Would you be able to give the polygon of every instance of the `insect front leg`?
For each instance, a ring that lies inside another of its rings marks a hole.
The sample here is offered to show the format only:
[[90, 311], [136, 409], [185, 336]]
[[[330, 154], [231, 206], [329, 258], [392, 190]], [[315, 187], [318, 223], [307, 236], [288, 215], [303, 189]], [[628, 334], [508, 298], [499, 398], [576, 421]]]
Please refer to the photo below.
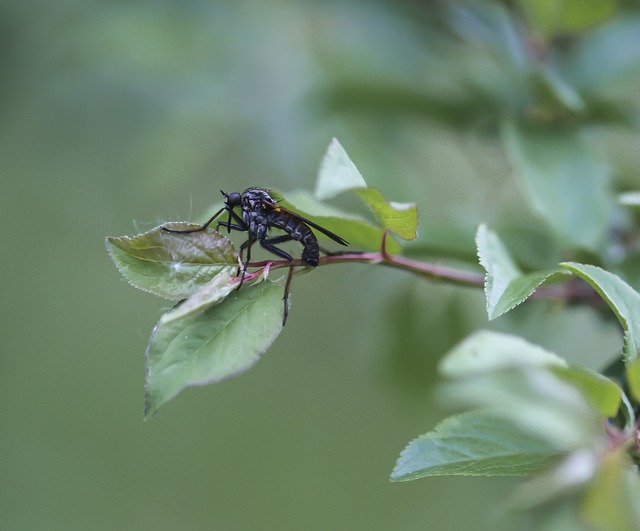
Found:
[[197, 228], [193, 229], [177, 230], [168, 228], [163, 226], [161, 230], [172, 233], [193, 233], [203, 231], [224, 211], [229, 210], [230, 214], [232, 211], [226, 205], [218, 211], [206, 222], [201, 226]]

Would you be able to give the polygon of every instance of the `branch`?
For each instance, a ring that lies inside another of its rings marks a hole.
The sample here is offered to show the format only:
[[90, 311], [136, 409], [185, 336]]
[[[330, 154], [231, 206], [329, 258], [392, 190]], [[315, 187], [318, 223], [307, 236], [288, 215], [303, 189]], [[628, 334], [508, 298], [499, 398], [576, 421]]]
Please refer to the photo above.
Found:
[[[388, 252], [386, 243], [388, 234], [385, 230], [380, 251], [374, 252], [342, 252], [319, 257], [319, 265], [325, 265], [347, 263], [361, 263], [378, 264], [411, 272], [425, 278], [433, 280], [440, 280], [459, 285], [480, 288], [484, 287], [485, 275], [444, 266], [440, 264], [423, 262], [411, 259], [398, 255], [393, 255]], [[532, 298], [553, 299], [562, 299], [570, 301], [593, 303], [601, 300], [593, 289], [587, 284], [579, 279], [571, 278], [566, 283], [540, 287], [532, 294]], [[250, 273], [245, 274], [244, 281], [250, 281], [268, 273], [270, 269], [289, 268], [292, 264], [286, 260], [267, 260], [258, 262], [249, 262], [246, 267], [259, 269]], [[297, 259], [292, 262], [295, 267], [309, 267], [302, 259]]]

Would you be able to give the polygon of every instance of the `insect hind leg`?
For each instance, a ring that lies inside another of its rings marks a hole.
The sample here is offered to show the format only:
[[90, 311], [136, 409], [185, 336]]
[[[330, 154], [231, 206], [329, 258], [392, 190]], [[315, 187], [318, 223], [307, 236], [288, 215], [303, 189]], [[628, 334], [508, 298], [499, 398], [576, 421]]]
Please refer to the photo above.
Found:
[[279, 236], [269, 239], [264, 239], [260, 241], [260, 245], [266, 250], [290, 262], [289, 272], [286, 281], [283, 299], [284, 303], [283, 326], [285, 325], [288, 317], [288, 301], [291, 281], [293, 276], [294, 268], [294, 260], [292, 256], [274, 245], [277, 243], [282, 243], [295, 239], [290, 235], [286, 234], [286, 235]]

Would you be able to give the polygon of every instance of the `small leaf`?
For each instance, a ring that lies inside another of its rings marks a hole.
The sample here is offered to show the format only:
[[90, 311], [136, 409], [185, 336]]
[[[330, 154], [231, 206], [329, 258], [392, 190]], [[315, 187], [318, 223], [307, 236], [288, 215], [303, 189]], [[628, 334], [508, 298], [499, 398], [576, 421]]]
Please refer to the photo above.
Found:
[[354, 188], [366, 188], [367, 185], [362, 176], [341, 145], [335, 137], [331, 142], [325, 154], [321, 163], [318, 177], [316, 184], [315, 195], [317, 199], [322, 200], [331, 198], [347, 190]]
[[220, 381], [243, 372], [255, 364], [279, 334], [282, 328], [282, 287], [276, 283], [266, 282], [254, 287], [246, 287], [227, 297], [219, 304], [197, 313], [181, 312], [180, 307], [164, 315], [154, 329], [147, 351], [147, 377], [145, 399], [145, 417], [153, 415], [161, 405], [167, 402], [187, 386], [202, 385]]
[[494, 414], [489, 410], [475, 410], [450, 417], [441, 422], [434, 430], [413, 440], [402, 452], [390, 478], [395, 481], [404, 481], [433, 476], [446, 475], [487, 476], [517, 476], [530, 474], [546, 466], [557, 454], [556, 450], [547, 443], [519, 430], [517, 426]]
[[[317, 223], [321, 226], [339, 235], [348, 241], [351, 248], [375, 251], [380, 250], [384, 230], [369, 223], [356, 216], [345, 213], [338, 209], [327, 205], [316, 200], [307, 193], [301, 191], [287, 194], [287, 199], [281, 203], [286, 207]], [[400, 246], [390, 237], [387, 241], [387, 247], [390, 253], [394, 254], [400, 252]], [[319, 236], [324, 237], [318, 231]]]
[[372, 210], [383, 228], [393, 231], [405, 240], [411, 240], [417, 238], [417, 230], [418, 220], [417, 207], [415, 203], [398, 203], [388, 202], [379, 190], [372, 188], [358, 188], [353, 191], [362, 198]]
[[604, 240], [612, 210], [612, 203], [607, 182], [608, 170], [593, 156], [594, 150], [578, 130], [558, 128], [540, 128], [526, 127], [510, 119], [503, 123], [503, 136], [508, 155], [517, 174], [521, 179], [532, 205], [551, 226], [558, 235], [571, 245], [597, 250]]
[[593, 287], [611, 308], [625, 331], [625, 338], [623, 355], [626, 363], [628, 364], [637, 358], [640, 351], [640, 295], [618, 276], [596, 266], [571, 262], [560, 264], [584, 280]]
[[526, 300], [541, 284], [550, 279], [554, 279], [566, 274], [560, 269], [541, 271], [523, 275], [514, 262], [498, 236], [483, 224], [478, 227], [476, 241], [480, 263], [486, 271], [485, 292], [488, 317], [492, 320], [509, 311]]
[[[118, 270], [135, 287], [172, 300], [181, 300], [193, 294], [220, 274], [229, 274], [238, 267], [238, 256], [232, 242], [214, 230], [182, 234], [166, 232], [159, 226], [145, 233], [132, 237], [127, 236], [107, 238], [107, 249]], [[170, 228], [179, 229], [195, 228], [199, 225], [184, 223], [172, 223]]]
[[439, 372], [444, 376], [450, 378], [462, 378], [490, 372], [511, 367], [566, 367], [566, 362], [557, 355], [519, 337], [491, 331], [481, 330], [465, 339], [448, 352], [439, 364]]
[[417, 208], [415, 203], [398, 203], [388, 202], [379, 190], [372, 188], [368, 188], [364, 179], [339, 142], [334, 137], [322, 161], [316, 185], [315, 196], [318, 200], [324, 200], [335, 196], [345, 191], [351, 190], [359, 196], [375, 214], [383, 229], [387, 229], [396, 233], [405, 240], [410, 240], [417, 237]]

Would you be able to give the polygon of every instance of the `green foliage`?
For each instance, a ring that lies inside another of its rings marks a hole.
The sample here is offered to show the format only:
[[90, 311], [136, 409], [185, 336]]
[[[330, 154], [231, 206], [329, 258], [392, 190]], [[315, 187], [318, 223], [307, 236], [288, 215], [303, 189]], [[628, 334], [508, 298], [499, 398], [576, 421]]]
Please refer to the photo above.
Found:
[[188, 386], [210, 384], [243, 372], [252, 366], [276, 339], [282, 328], [282, 292], [278, 283], [266, 282], [252, 288], [233, 292], [228, 283], [208, 292], [209, 298], [206, 304], [186, 313], [181, 306], [189, 305], [190, 299], [163, 315], [153, 331], [147, 350], [147, 377], [145, 397], [145, 416], [151, 416], [162, 405]]
[[[529, 298], [557, 301], [553, 310], [538, 306], [540, 312], [568, 312], [573, 304], [593, 307], [604, 322], [617, 319], [623, 329], [622, 371], [611, 379], [593, 368], [608, 364], [611, 352], [596, 352], [596, 363], [582, 363], [577, 346], [571, 354], [580, 362], [568, 364], [562, 356], [519, 336], [486, 330], [473, 333], [448, 352], [439, 363], [438, 399], [457, 412], [405, 446], [390, 477], [395, 482], [435, 476], [533, 476], [514, 493], [509, 505], [527, 513], [545, 529], [582, 526], [609, 529], [635, 529], [640, 515], [637, 430], [640, 395], [640, 299], [631, 271], [638, 268], [638, 222], [623, 208], [640, 204], [637, 192], [623, 193], [617, 201], [612, 191], [628, 187], [621, 175], [637, 175], [637, 163], [620, 164], [614, 155], [616, 135], [623, 126], [636, 143], [640, 125], [637, 88], [640, 78], [640, 12], [615, 2], [523, 0], [518, 2], [446, 2], [420, 17], [429, 44], [422, 54], [396, 64], [393, 79], [376, 71], [376, 61], [366, 64], [359, 79], [351, 79], [349, 69], [329, 68], [323, 111], [349, 111], [375, 117], [388, 126], [388, 115], [446, 125], [447, 131], [474, 130], [480, 123], [492, 142], [497, 142], [517, 181], [522, 197], [509, 196], [507, 209], [484, 209], [475, 236], [478, 263], [468, 263], [473, 247], [462, 253], [422, 263], [424, 247], [403, 242], [418, 238], [417, 202], [389, 202], [380, 190], [369, 186], [340, 143], [333, 139], [322, 161], [313, 196], [303, 190], [284, 193], [279, 204], [351, 242], [346, 254], [328, 253], [319, 265], [346, 262], [382, 264], [441, 281], [484, 288], [488, 320], [531, 332], [519, 317]], [[251, 368], [282, 331], [282, 281], [270, 279], [289, 264], [271, 260], [253, 264], [238, 292], [238, 253], [227, 237], [211, 230], [190, 234], [167, 233], [159, 227], [136, 237], [107, 238], [108, 251], [120, 272], [135, 287], [180, 302], [160, 318], [148, 346], [145, 414], [149, 416], [186, 387], [217, 382]], [[448, 197], [438, 216], [429, 212], [424, 224], [441, 235], [465, 233]], [[369, 216], [322, 203], [339, 195], [365, 203]], [[426, 178], [425, 195], [437, 190], [439, 174]], [[558, 250], [558, 259], [550, 252], [527, 259], [546, 246]], [[409, 188], [400, 191], [414, 200], [420, 194]], [[508, 209], [523, 216], [512, 222]], [[615, 139], [602, 147], [607, 134]], [[410, 164], [400, 155], [399, 167]], [[172, 228], [197, 227], [182, 223]]]
[[564, 272], [559, 268], [554, 270], [540, 271], [527, 274], [523, 274], [514, 262], [508, 251], [495, 233], [491, 231], [484, 225], [480, 225], [476, 237], [479, 261], [486, 271], [485, 293], [487, 304], [487, 310], [490, 321], [507, 312], [523, 302], [543, 283], [549, 279], [561, 278]]
[[[213, 230], [184, 234], [169, 233], [158, 227], [134, 237], [107, 237], [107, 248], [118, 270], [133, 286], [156, 295], [173, 300], [181, 300], [195, 293], [219, 275], [230, 274], [238, 265], [238, 255], [231, 241]], [[168, 225], [171, 229], [182, 230], [197, 228], [197, 224], [175, 223]]]
[[[132, 285], [163, 297], [182, 300], [179, 304], [162, 316], [152, 334], [147, 350], [147, 375], [145, 399], [145, 415], [150, 416], [185, 387], [213, 383], [238, 374], [250, 368], [271, 345], [282, 329], [282, 283], [269, 281], [235, 290], [240, 282], [230, 274], [238, 267], [239, 257], [231, 240], [212, 229], [181, 234], [157, 228], [135, 237], [107, 237], [107, 248], [117, 268]], [[375, 226], [322, 204], [301, 193], [296, 196], [305, 210], [297, 209], [282, 198], [278, 204], [295, 209], [307, 219], [343, 236], [359, 247], [379, 248], [387, 231], [393, 231], [408, 240], [416, 236], [417, 229], [417, 213], [415, 204], [400, 205], [387, 202], [379, 191], [369, 189], [356, 168], [338, 142], [333, 140], [321, 166], [318, 189], [326, 196], [349, 190], [354, 191], [375, 213], [379, 223]], [[272, 261], [243, 280], [266, 280], [270, 272]], [[195, 229], [197, 225], [173, 222], [163, 226], [173, 230]], [[392, 252], [399, 247], [392, 241], [386, 250]]]
[[557, 453], [554, 447], [542, 439], [536, 438], [529, 433], [516, 427], [500, 415], [487, 409], [470, 411], [449, 417], [437, 426], [435, 430], [412, 441], [402, 452], [391, 475], [393, 481], [406, 481], [426, 477], [444, 475], [489, 476], [510, 475], [514, 476], [527, 475], [540, 470], [549, 465]]

